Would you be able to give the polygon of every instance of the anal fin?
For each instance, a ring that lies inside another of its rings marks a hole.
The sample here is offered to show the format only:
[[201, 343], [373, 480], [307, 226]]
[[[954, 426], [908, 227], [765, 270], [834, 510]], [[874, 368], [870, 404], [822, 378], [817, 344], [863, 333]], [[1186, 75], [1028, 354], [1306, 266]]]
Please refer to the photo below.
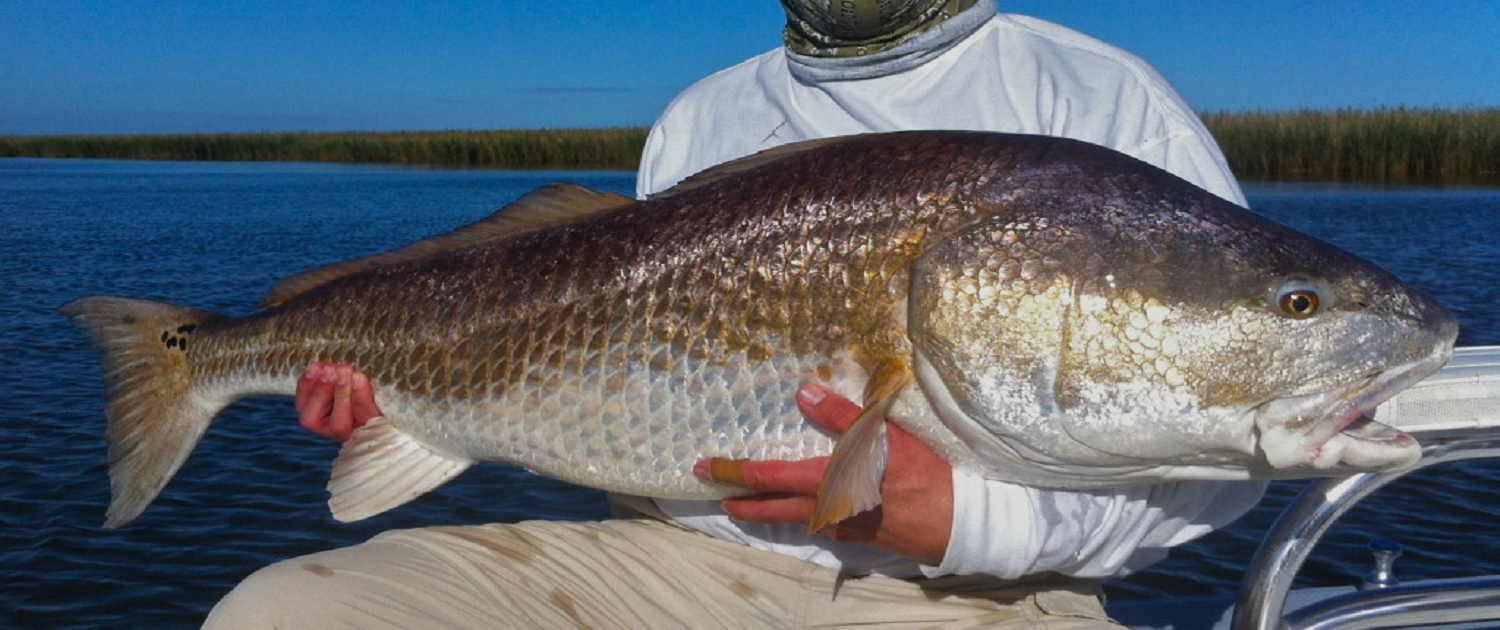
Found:
[[886, 421], [890, 409], [899, 393], [913, 378], [905, 361], [898, 359], [882, 361], [872, 373], [864, 393], [864, 410], [836, 444], [820, 487], [809, 530], [815, 533], [832, 524], [876, 507], [881, 501], [880, 488], [887, 462]]
[[335, 519], [344, 522], [356, 521], [385, 512], [418, 497], [450, 480], [472, 465], [473, 460], [440, 452], [420, 442], [383, 417], [377, 417], [356, 431], [337, 456], [328, 486], [331, 495], [329, 505]]

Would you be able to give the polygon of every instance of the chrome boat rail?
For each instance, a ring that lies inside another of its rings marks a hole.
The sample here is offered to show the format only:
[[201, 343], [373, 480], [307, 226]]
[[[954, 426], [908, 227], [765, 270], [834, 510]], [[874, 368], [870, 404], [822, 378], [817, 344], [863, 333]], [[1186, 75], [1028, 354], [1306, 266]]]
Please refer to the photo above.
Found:
[[1500, 619], [1500, 576], [1438, 582], [1352, 593], [1327, 599], [1292, 613], [1283, 619], [1282, 627], [1304, 629], [1352, 629], [1406, 627], [1420, 625], [1489, 621]]
[[1458, 348], [1450, 365], [1383, 405], [1374, 419], [1410, 431], [1423, 445], [1423, 457], [1413, 469], [1400, 473], [1366, 473], [1343, 478], [1322, 479], [1305, 489], [1282, 514], [1258, 548], [1235, 607], [1232, 627], [1238, 630], [1267, 630], [1283, 628], [1371, 628], [1493, 620], [1500, 620], [1500, 577], [1445, 581], [1441, 585], [1397, 586], [1370, 589], [1325, 600], [1283, 617], [1283, 610], [1295, 576], [1319, 539], [1336, 520], [1369, 494], [1414, 470], [1456, 461], [1500, 457], [1500, 347]]

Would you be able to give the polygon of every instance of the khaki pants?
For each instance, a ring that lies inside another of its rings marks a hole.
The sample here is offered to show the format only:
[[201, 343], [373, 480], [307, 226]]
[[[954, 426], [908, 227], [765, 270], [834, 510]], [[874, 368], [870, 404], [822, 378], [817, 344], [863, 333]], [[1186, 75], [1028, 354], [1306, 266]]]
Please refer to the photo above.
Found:
[[430, 528], [385, 532], [364, 544], [283, 561], [251, 575], [213, 609], [205, 628], [805, 628], [868, 625], [907, 627], [1119, 628], [1106, 620], [1095, 586], [1081, 582], [1022, 587], [976, 576], [913, 580], [876, 577], [842, 578], [835, 571], [779, 554], [751, 549], [657, 520], [635, 519], [594, 522], [534, 521], [508, 525]]

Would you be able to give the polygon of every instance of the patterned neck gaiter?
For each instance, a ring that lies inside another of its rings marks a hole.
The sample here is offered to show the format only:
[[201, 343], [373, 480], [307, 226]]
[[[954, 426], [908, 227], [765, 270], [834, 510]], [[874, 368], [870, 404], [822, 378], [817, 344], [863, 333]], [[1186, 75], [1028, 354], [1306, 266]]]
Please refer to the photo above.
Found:
[[782, 34], [786, 47], [795, 53], [816, 57], [858, 57], [887, 50], [974, 5], [977, 0], [781, 0], [788, 19]]

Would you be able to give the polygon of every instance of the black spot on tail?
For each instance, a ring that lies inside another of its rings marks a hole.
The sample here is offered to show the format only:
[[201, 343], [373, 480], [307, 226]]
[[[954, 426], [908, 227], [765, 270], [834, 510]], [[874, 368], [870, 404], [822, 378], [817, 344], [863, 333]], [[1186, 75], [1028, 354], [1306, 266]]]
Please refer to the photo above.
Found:
[[161, 335], [161, 340], [167, 349], [177, 349], [185, 352], [187, 349], [187, 338], [198, 328], [197, 324], [183, 324], [174, 330], [164, 330]]

